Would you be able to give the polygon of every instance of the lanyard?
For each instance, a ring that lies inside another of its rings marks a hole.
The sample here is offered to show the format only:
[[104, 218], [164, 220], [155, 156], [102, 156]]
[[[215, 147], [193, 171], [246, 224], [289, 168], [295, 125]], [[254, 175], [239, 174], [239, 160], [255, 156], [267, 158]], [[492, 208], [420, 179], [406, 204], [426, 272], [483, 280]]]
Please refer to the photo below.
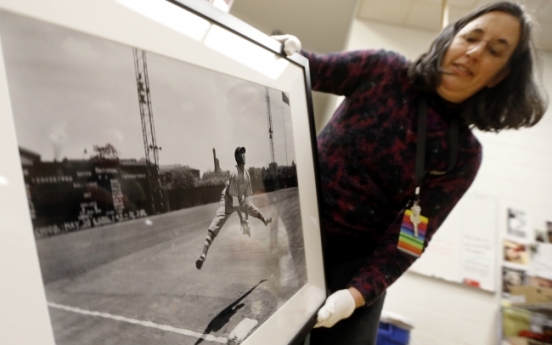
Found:
[[[420, 190], [424, 173], [426, 149], [427, 116], [427, 100], [424, 95], [420, 100], [418, 119], [417, 141], [416, 164], [415, 172], [416, 184], [414, 203], [417, 204], [420, 197]], [[446, 172], [440, 172], [436, 174], [443, 174], [451, 170], [454, 166], [457, 158], [458, 150], [458, 146], [459, 124], [458, 119], [455, 115], [451, 120], [449, 128], [449, 164]]]

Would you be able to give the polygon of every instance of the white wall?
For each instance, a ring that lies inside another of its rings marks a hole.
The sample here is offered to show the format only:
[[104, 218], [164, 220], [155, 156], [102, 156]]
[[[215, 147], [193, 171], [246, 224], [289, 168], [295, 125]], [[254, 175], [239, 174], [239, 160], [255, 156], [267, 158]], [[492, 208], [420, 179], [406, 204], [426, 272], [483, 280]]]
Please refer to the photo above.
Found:
[[[350, 23], [354, 15], [358, 0], [340, 0], [338, 9], [331, 0], [317, 1], [315, 7], [312, 2], [289, 0], [272, 1], [266, 0], [236, 0], [231, 10], [231, 14], [269, 35], [276, 29], [286, 33], [296, 35], [301, 41], [304, 49], [314, 52], [323, 53], [343, 50], [349, 30]], [[324, 93], [312, 92], [313, 100], [314, 114], [317, 125], [317, 132], [319, 132], [318, 124], [323, 125], [326, 121], [325, 116], [330, 96]], [[326, 24], [331, 21], [331, 25]]]
[[[497, 344], [497, 318], [500, 300], [499, 292], [495, 294], [464, 286], [408, 272], [389, 288], [384, 309], [407, 316], [415, 321], [411, 344], [428, 345], [476, 345]], [[469, 192], [496, 198], [499, 204], [499, 233], [505, 233], [506, 223], [506, 209], [511, 206], [526, 210], [530, 213], [534, 228], [543, 228], [545, 219], [552, 220], [552, 211], [546, 197], [552, 193], [552, 120], [549, 111], [543, 120], [535, 127], [528, 129], [506, 131], [496, 134], [477, 132], [477, 136], [483, 144], [484, 154], [482, 167]], [[399, 52], [412, 60], [427, 49], [437, 32], [409, 29], [373, 22], [355, 19], [352, 24], [347, 50], [371, 48], [382, 48]], [[543, 80], [548, 93], [552, 95], [552, 53], [542, 53], [544, 71]], [[326, 122], [336, 105], [336, 98], [323, 120]], [[500, 265], [499, 254], [497, 254], [497, 265]], [[495, 279], [500, 290], [499, 277]], [[319, 123], [316, 127], [321, 128], [323, 124]], [[502, 240], [497, 237], [497, 243]]]

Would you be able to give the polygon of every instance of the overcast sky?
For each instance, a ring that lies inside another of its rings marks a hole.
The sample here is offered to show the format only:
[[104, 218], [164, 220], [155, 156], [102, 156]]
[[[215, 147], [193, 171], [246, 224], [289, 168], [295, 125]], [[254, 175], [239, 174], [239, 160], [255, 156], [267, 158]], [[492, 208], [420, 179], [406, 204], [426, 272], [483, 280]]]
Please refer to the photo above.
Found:
[[[144, 158], [144, 150], [136, 85], [132, 48], [67, 29], [0, 11], [0, 33], [19, 146], [40, 154], [44, 162], [56, 159], [82, 159], [85, 148], [90, 155], [93, 145], [112, 144], [118, 151], [121, 159]], [[151, 94], [157, 142], [162, 149], [159, 155], [161, 165], [175, 164], [188, 165], [203, 172], [214, 169], [212, 151], [215, 147], [222, 170], [234, 169], [235, 164], [233, 153], [236, 146], [245, 146], [247, 150], [247, 166], [266, 167], [271, 160], [266, 97], [266, 87], [151, 53], [147, 53]], [[275, 158], [278, 165], [288, 165], [295, 159], [289, 106], [283, 102], [281, 91], [269, 89], [270, 106], [272, 115]]]

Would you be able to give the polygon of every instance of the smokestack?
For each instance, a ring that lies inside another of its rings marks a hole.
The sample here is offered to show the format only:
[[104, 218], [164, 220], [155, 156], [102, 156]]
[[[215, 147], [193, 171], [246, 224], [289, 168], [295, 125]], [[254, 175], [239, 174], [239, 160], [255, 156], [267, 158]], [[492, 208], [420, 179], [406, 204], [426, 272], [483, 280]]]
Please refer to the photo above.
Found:
[[216, 171], [216, 163], [217, 159], [216, 156], [216, 152], [215, 148], [211, 149], [213, 150], [213, 155], [214, 161], [215, 173]]
[[216, 150], [213, 148], [214, 167], [214, 169], [215, 173], [220, 171], [219, 161], [216, 157]]

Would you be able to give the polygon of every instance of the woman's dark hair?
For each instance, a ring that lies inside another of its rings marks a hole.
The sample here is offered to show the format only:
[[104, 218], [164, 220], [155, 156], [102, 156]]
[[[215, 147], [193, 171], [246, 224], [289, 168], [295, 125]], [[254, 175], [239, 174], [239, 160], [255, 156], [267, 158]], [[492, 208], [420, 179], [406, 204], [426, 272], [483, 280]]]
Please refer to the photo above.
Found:
[[545, 98], [534, 79], [533, 72], [533, 65], [535, 58], [532, 37], [533, 22], [521, 5], [509, 2], [496, 2], [482, 7], [446, 27], [433, 42], [428, 52], [422, 55], [409, 66], [408, 76], [416, 87], [428, 92], [434, 92], [441, 80], [442, 73], [441, 66], [442, 59], [456, 34], [471, 21], [487, 13], [495, 11], [504, 12], [518, 19], [520, 23], [520, 36], [518, 44], [505, 68], [509, 69], [509, 74], [502, 81], [492, 88], [484, 88], [463, 102], [462, 117], [466, 124], [473, 126], [481, 130], [497, 132], [503, 129], [513, 128], [528, 127], [535, 125], [543, 116], [547, 106]]

